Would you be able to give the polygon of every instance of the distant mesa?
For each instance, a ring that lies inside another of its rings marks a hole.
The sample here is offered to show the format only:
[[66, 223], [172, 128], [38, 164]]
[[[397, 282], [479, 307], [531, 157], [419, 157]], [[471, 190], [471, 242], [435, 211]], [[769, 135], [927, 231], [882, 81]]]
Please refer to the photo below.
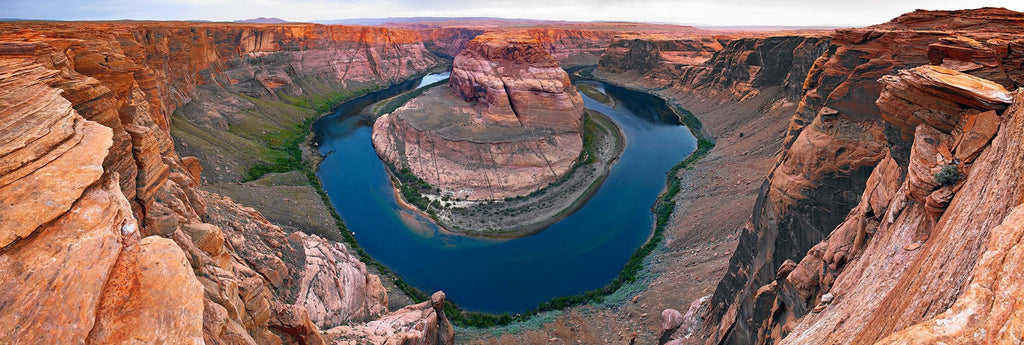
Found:
[[259, 17], [255, 18], [241, 20], [237, 20], [233, 21], [235, 23], [258, 24], [275, 24], [288, 23], [290, 22], [279, 18], [273, 17]]

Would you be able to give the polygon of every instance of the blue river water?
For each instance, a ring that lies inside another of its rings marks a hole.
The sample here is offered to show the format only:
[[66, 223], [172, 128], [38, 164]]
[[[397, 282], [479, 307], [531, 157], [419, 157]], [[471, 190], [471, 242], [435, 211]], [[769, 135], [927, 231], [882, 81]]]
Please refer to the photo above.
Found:
[[371, 120], [355, 114], [373, 102], [446, 78], [445, 74], [434, 74], [361, 97], [340, 106], [334, 113], [319, 120], [313, 127], [323, 158], [318, 174], [325, 191], [358, 242], [371, 256], [389, 267], [407, 282], [427, 293], [441, 290], [464, 310], [497, 313], [526, 311], [554, 297], [574, 294], [607, 285], [615, 278], [632, 253], [650, 237], [654, 218], [651, 207], [665, 184], [665, 172], [696, 149], [696, 140], [659, 98], [594, 81], [580, 81], [603, 91], [616, 100], [614, 109], [583, 95], [586, 107], [608, 115], [621, 127], [627, 138], [625, 150], [599, 191], [578, 211], [537, 234], [523, 238], [499, 240], [473, 238], [441, 232], [430, 220], [397, 205], [385, 168], [371, 145]]

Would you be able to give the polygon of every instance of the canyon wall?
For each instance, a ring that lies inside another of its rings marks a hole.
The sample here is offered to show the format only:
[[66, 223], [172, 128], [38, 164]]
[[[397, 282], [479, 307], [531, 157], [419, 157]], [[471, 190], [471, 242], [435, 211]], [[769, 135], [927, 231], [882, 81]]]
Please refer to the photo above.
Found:
[[564, 68], [596, 65], [612, 42], [627, 37], [645, 37], [649, 40], [656, 36], [664, 40], [670, 37], [683, 35], [694, 36], [694, 40], [715, 40], [694, 27], [649, 25], [630, 23], [610, 23], [602, 27], [593, 27], [583, 24], [554, 25], [546, 27], [524, 28], [493, 26], [470, 26], [466, 27], [448, 26], [425, 28], [412, 25], [406, 27], [417, 30], [423, 37], [426, 48], [440, 56], [453, 58], [465, 49], [470, 40], [485, 33], [498, 34], [508, 36], [520, 35], [534, 38]]
[[656, 39], [638, 38], [615, 40], [605, 51], [598, 66], [597, 74], [617, 82], [635, 82], [646, 88], [676, 88], [682, 91], [697, 91], [712, 98], [723, 98], [740, 101], [757, 95], [761, 90], [773, 87], [781, 87], [786, 97], [797, 100], [801, 95], [803, 80], [814, 61], [829, 45], [830, 38], [814, 35], [798, 36], [738, 37], [722, 36], [712, 36], [676, 39]]
[[[4, 200], [0, 208], [0, 272], [5, 277], [0, 302], [0, 328], [5, 344], [36, 338], [58, 343], [121, 343], [125, 341], [195, 343], [325, 343], [321, 330], [386, 317], [394, 328], [379, 341], [450, 342], [452, 331], [435, 301], [432, 314], [416, 308], [387, 313], [388, 294], [380, 282], [347, 246], [300, 232], [287, 233], [252, 209], [198, 188], [204, 174], [210, 172], [198, 158], [180, 156], [171, 137], [175, 121], [192, 121], [211, 137], [222, 137], [237, 119], [251, 114], [235, 110], [265, 101], [317, 92], [299, 80], [352, 88], [396, 82], [431, 67], [436, 59], [424, 50], [415, 33], [381, 29], [303, 25], [277, 26], [173, 23], [9, 23], [0, 25], [0, 192]], [[189, 106], [202, 110], [202, 116], [187, 115]]]
[[414, 174], [438, 188], [455, 191], [470, 199], [500, 199], [528, 194], [556, 181], [573, 167], [582, 149], [582, 97], [569, 80], [568, 75], [534, 38], [528, 36], [493, 33], [476, 37], [455, 59], [448, 86], [430, 90], [392, 113], [382, 116], [375, 122], [373, 137], [374, 146], [381, 157], [399, 168], [408, 168]]
[[[832, 46], [815, 63], [803, 85], [805, 93], [791, 122], [778, 165], [770, 174], [748, 228], [744, 230], [729, 272], [711, 299], [710, 320], [722, 320], [718, 325], [706, 324], [711, 334], [709, 342], [746, 343], [783, 338], [791, 327], [776, 327], [791, 312], [790, 318], [800, 317], [828, 291], [828, 286], [857, 251], [851, 250], [824, 260], [832, 263], [832, 272], [821, 279], [830, 279], [817, 293], [804, 291], [804, 306], [794, 306], [795, 300], [787, 300], [786, 308], [773, 307], [773, 282], [786, 275], [787, 260], [798, 262], [807, 255], [826, 255], [813, 250], [835, 229], [851, 218], [846, 214], [858, 205], [873, 170], [888, 157], [901, 167], [913, 165], [916, 117], [888, 115], [875, 105], [885, 84], [879, 79], [898, 70], [926, 64], [941, 65], [984, 77], [996, 76], [995, 81], [1006, 86], [1017, 86], [1012, 76], [1019, 74], [1013, 35], [1021, 30], [1019, 25], [995, 26], [993, 30], [969, 31], [940, 31], [946, 27], [918, 20], [913, 27], [899, 27], [900, 17], [889, 24], [862, 29], [838, 29], [832, 39]], [[943, 21], [948, 17], [975, 18], [1021, 16], [1015, 12], [995, 9], [955, 12], [930, 12], [931, 19]], [[952, 297], [915, 296], [933, 305], [931, 311], [908, 318], [902, 322], [919, 321], [949, 307]], [[964, 282], [934, 282], [956, 297]], [[944, 131], [950, 131], [959, 121], [958, 117], [933, 125]], [[909, 325], [905, 323], [901, 327], [877, 329], [883, 335]], [[972, 262], [975, 249], [965, 251], [965, 260]], [[894, 102], [887, 105], [890, 109], [902, 107], [906, 103]], [[848, 322], [848, 327], [857, 327], [858, 322]], [[924, 108], [937, 107], [932, 103], [926, 103]], [[787, 308], [789, 312], [772, 311]]]
[[454, 27], [439, 28], [417, 29], [423, 38], [425, 48], [439, 56], [452, 59], [465, 49], [470, 40], [486, 32], [486, 29]]
[[[292, 131], [307, 118], [358, 92], [381, 88], [435, 68], [442, 62], [424, 48], [416, 32], [365, 27], [328, 26], [307, 24], [263, 25], [190, 24], [149, 23], [134, 25], [103, 24], [23, 23], [0, 26], [5, 40], [41, 42], [68, 53], [76, 71], [110, 85], [120, 103], [113, 106], [122, 113], [137, 109], [154, 113], [154, 123], [165, 132], [174, 125], [175, 142], [157, 133], [162, 152], [166, 153], [173, 144], [181, 154], [197, 156], [207, 172], [203, 178], [210, 182], [241, 180], [248, 169], [254, 165], [273, 163], [274, 155], [265, 151], [277, 145], [274, 134]], [[115, 134], [120, 144], [127, 136]], [[133, 84], [138, 84], [138, 93], [133, 94]], [[20, 49], [36, 49], [23, 44]], [[121, 172], [125, 181], [132, 177]]]
[[[988, 8], [962, 11], [916, 11], [874, 27], [836, 30], [830, 37], [806, 35], [736, 39], [727, 43], [704, 64], [681, 63], [666, 72], [664, 45], [656, 42], [614, 42], [594, 75], [632, 87], [666, 90], [697, 110], [722, 100], [742, 105], [759, 96], [774, 93], [797, 102], [774, 166], [761, 188], [724, 278], [703, 306], [702, 324], [686, 323], [661, 339], [670, 343], [751, 344], [978, 342], [989, 343], [1020, 338], [1020, 324], [1007, 306], [1019, 304], [1009, 271], [1017, 267], [1018, 219], [1010, 212], [1020, 203], [1017, 155], [1010, 150], [1015, 145], [1019, 106], [1012, 90], [1021, 84], [1020, 38], [1024, 14], [1003, 9]], [[785, 102], [768, 103], [756, 111], [769, 113]], [[687, 47], [683, 51], [693, 54], [704, 49]]]

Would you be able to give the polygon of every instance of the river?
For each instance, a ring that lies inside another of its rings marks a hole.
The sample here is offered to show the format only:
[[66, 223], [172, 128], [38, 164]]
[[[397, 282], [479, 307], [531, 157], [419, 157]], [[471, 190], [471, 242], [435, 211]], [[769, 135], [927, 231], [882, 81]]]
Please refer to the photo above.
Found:
[[622, 129], [628, 140], [624, 152], [597, 193], [578, 211], [537, 234], [522, 238], [501, 240], [481, 239], [443, 233], [428, 219], [397, 205], [385, 168], [371, 145], [372, 122], [364, 117], [356, 116], [363, 108], [377, 101], [446, 78], [445, 74], [433, 74], [355, 99], [338, 107], [335, 112], [317, 121], [313, 127], [323, 158], [318, 174], [326, 193], [361, 247], [412, 285], [427, 293], [442, 290], [464, 310], [494, 313], [520, 313], [556, 296], [570, 295], [605, 286], [615, 278], [632, 253], [650, 237], [654, 218], [650, 208], [665, 185], [665, 172], [696, 149], [696, 140], [659, 98], [594, 81], [580, 81], [601, 90], [616, 100], [614, 109], [583, 95], [585, 107], [609, 115]]

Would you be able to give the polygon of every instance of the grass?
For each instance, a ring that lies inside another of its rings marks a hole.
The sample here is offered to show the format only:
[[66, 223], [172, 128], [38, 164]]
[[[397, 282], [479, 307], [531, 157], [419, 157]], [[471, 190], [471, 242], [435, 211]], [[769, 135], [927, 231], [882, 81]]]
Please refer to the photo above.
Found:
[[677, 105], [669, 105], [673, 110], [679, 117], [681, 122], [689, 128], [699, 140], [702, 136], [695, 134], [701, 132], [703, 126], [699, 119], [694, 116], [691, 112]]
[[[602, 132], [607, 133], [605, 129], [596, 123], [591, 117], [590, 111], [588, 110], [584, 113], [583, 120], [582, 148], [581, 153], [578, 159], [578, 165], [584, 165], [593, 163], [596, 155], [594, 144], [595, 145], [597, 133]], [[566, 174], [568, 177], [570, 174]]]

